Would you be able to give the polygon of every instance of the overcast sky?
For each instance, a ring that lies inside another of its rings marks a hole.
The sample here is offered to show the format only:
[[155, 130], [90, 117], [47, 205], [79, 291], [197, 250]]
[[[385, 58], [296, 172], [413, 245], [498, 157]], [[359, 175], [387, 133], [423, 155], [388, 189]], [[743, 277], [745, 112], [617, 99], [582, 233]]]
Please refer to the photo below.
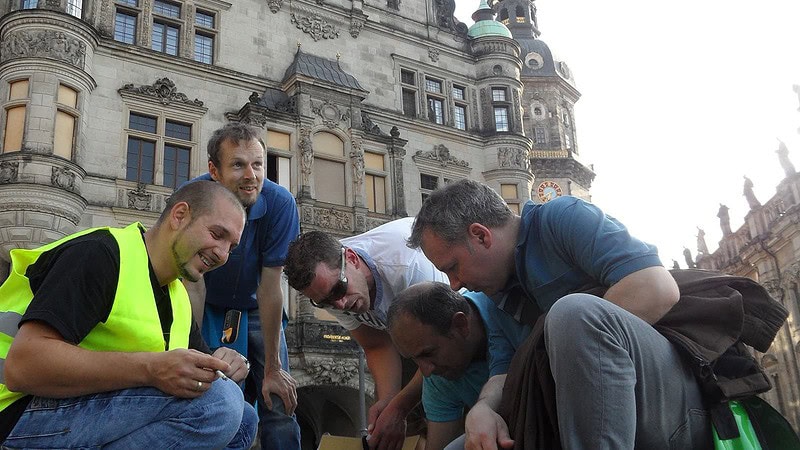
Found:
[[[749, 208], [742, 192], [745, 174], [753, 181], [757, 198], [764, 204], [785, 175], [777, 159], [778, 137], [787, 143], [793, 164], [800, 170], [800, 103], [792, 85], [800, 83], [800, 4], [797, 0], [727, 1], [720, 0], [652, 2], [637, 0], [537, 0], [540, 34], [558, 60], [568, 63], [582, 96], [576, 105], [575, 116], [580, 161], [593, 165], [597, 175], [591, 189], [592, 201], [627, 225], [635, 236], [658, 246], [664, 265], [671, 266], [674, 258], [685, 268], [682, 252], [684, 245], [695, 255], [697, 227], [704, 229], [709, 250], [716, 250], [721, 234], [717, 212], [721, 202], [729, 207], [732, 230], [739, 229]], [[470, 17], [479, 4], [479, 0], [457, 0], [457, 17], [471, 26]]]

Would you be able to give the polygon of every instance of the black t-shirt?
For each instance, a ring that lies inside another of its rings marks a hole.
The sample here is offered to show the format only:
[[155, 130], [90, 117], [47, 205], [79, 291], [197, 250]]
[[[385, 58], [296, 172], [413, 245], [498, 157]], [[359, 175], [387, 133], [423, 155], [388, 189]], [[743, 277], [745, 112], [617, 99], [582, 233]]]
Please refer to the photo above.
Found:
[[[117, 242], [108, 230], [98, 230], [69, 241], [41, 255], [35, 264], [29, 266], [26, 272], [34, 296], [19, 324], [32, 320], [42, 321], [57, 330], [66, 341], [75, 344], [80, 343], [98, 323], [106, 321], [112, 308], [119, 276], [120, 254]], [[168, 342], [172, 318], [172, 310], [167, 287], [161, 287], [150, 264], [150, 279], [165, 338]], [[0, 412], [0, 442], [4, 441], [30, 401], [30, 396], [26, 396]], [[202, 338], [196, 323], [192, 321], [188, 347], [207, 353], [212, 353]]]

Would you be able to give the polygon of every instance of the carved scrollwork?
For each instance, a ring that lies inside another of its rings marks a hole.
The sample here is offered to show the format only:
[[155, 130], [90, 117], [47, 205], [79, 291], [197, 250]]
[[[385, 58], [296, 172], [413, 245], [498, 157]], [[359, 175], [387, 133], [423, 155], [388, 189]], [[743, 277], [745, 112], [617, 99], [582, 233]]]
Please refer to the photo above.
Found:
[[430, 151], [424, 151], [420, 150], [415, 153], [415, 158], [422, 158], [437, 161], [442, 167], [446, 167], [450, 165], [454, 165], [460, 167], [469, 167], [469, 163], [465, 160], [461, 160], [450, 155], [449, 149], [444, 144], [438, 144]]
[[142, 211], [148, 211], [151, 209], [152, 199], [152, 194], [147, 193], [143, 183], [139, 183], [135, 190], [128, 191], [127, 195], [128, 199], [128, 207], [134, 209]]
[[498, 160], [498, 166], [502, 168], [514, 168], [518, 169], [529, 170], [530, 166], [530, 161], [528, 157], [528, 151], [522, 148], [504, 147], [500, 147], [497, 154]]
[[155, 81], [152, 85], [143, 85], [138, 87], [131, 83], [123, 86], [119, 91], [120, 93], [125, 92], [153, 97], [163, 104], [168, 105], [174, 102], [182, 103], [199, 107], [203, 107], [203, 102], [198, 99], [191, 100], [183, 93], [178, 92], [175, 83], [168, 78], [164, 77]]
[[291, 23], [295, 24], [296, 27], [305, 33], [310, 35], [315, 42], [321, 39], [333, 39], [338, 38], [339, 32], [336, 27], [325, 20], [316, 14], [309, 17], [305, 17], [292, 13], [291, 16]]
[[270, 11], [274, 14], [280, 11], [281, 8], [283, 3], [283, 0], [268, 0], [268, 4]]
[[372, 121], [370, 117], [367, 113], [362, 111], [362, 129], [366, 132], [370, 134], [381, 136], [388, 136], [380, 128], [379, 126]]
[[333, 358], [321, 358], [319, 359], [307, 360], [305, 368], [306, 372], [310, 375], [316, 384], [321, 385], [335, 385], [333, 386], [347, 385], [350, 380], [357, 377], [358, 369], [358, 362], [351, 359]]
[[51, 184], [56, 187], [65, 189], [74, 192], [76, 188], [75, 185], [76, 174], [72, 171], [68, 169], [54, 166], [51, 173]]
[[355, 13], [351, 15], [351, 21], [349, 31], [351, 37], [356, 38], [358, 37], [360, 33], [363, 28], [366, 21], [367, 15], [363, 14], [364, 13], [356, 14]]
[[312, 99], [311, 106], [312, 112], [313, 112], [322, 119], [322, 123], [330, 129], [336, 128], [341, 121], [347, 123], [350, 119], [350, 110], [348, 109], [343, 112], [341, 112], [338, 106], [327, 101], [321, 102], [314, 102]]
[[4, 37], [0, 53], [0, 62], [26, 57], [35, 58], [45, 58], [65, 62], [80, 69], [84, 67], [86, 51], [86, 44], [79, 39], [69, 36], [63, 32], [54, 30], [44, 30], [36, 31], [23, 30], [10, 33]]
[[18, 178], [18, 174], [19, 162], [14, 162], [5, 161], [0, 163], [0, 184], [6, 184], [16, 182]]
[[432, 47], [428, 49], [428, 55], [431, 61], [434, 62], [438, 62], [440, 54], [439, 50], [435, 48]]
[[[324, 228], [338, 230], [349, 231], [353, 231], [353, 218], [351, 214], [333, 209], [314, 208], [313, 213], [313, 219], [305, 221]], [[307, 215], [304, 219], [310, 218]]]

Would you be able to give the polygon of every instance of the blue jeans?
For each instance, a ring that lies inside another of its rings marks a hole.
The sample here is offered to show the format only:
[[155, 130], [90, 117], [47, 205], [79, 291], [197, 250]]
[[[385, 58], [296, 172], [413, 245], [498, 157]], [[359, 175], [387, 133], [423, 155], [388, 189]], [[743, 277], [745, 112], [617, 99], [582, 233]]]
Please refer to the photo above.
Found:
[[[271, 398], [274, 407], [270, 411], [265, 405], [262, 393], [262, 382], [264, 377], [265, 355], [265, 348], [261, 331], [261, 325], [257, 308], [248, 311], [248, 345], [247, 356], [251, 364], [250, 372], [245, 381], [245, 399], [251, 403], [256, 402], [261, 430], [260, 442], [262, 450], [300, 450], [300, 428], [294, 415], [287, 416], [282, 400], [272, 393]], [[283, 370], [289, 371], [288, 353], [283, 326], [280, 333], [280, 341], [279, 356]]]
[[550, 310], [545, 320], [545, 341], [556, 389], [556, 403], [562, 447], [572, 449], [713, 449], [709, 415], [694, 375], [675, 347], [649, 324], [609, 301], [587, 294], [571, 294], [557, 301]]
[[212, 383], [211, 388], [195, 400], [178, 398], [151, 387], [135, 388], [64, 399], [34, 397], [3, 445], [7, 449], [23, 448], [146, 449], [209, 448], [248, 449], [255, 438], [257, 419], [254, 409], [243, 401], [241, 391], [235, 383], [221, 379]]

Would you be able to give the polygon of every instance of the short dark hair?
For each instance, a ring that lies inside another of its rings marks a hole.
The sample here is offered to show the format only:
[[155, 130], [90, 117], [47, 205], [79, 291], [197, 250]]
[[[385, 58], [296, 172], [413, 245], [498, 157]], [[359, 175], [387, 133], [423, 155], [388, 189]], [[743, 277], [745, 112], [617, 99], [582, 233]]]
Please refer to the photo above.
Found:
[[289, 245], [286, 259], [284, 263], [283, 271], [290, 286], [299, 291], [308, 287], [314, 279], [317, 265], [322, 261], [332, 268], [340, 268], [342, 244], [334, 237], [322, 231], [309, 231], [299, 236]]
[[156, 222], [156, 227], [160, 225], [169, 215], [174, 206], [181, 202], [186, 202], [189, 206], [191, 213], [191, 220], [193, 221], [200, 217], [213, 213], [215, 200], [220, 197], [235, 205], [244, 217], [245, 211], [241, 203], [235, 195], [222, 185], [213, 181], [199, 180], [187, 183], [183, 185], [168, 198], [164, 209]]
[[482, 183], [466, 179], [462, 179], [435, 190], [424, 202], [415, 219], [410, 237], [407, 242], [408, 246], [412, 248], [417, 248], [421, 247], [422, 233], [427, 229], [448, 243], [456, 243], [463, 242], [466, 238], [469, 226], [473, 223], [479, 223], [487, 227], [495, 227], [504, 225], [513, 218], [514, 214], [500, 195], [490, 187]]
[[447, 284], [439, 282], [422, 282], [409, 287], [399, 293], [392, 302], [387, 313], [387, 328], [391, 330], [399, 317], [403, 314], [408, 314], [423, 324], [431, 326], [441, 335], [446, 335], [451, 329], [453, 316], [458, 312], [462, 312], [469, 317], [472, 311], [470, 302], [459, 293], [451, 289]]
[[242, 141], [249, 141], [255, 138], [261, 145], [263, 150], [267, 148], [260, 137], [262, 130], [253, 126], [239, 122], [231, 122], [220, 128], [214, 131], [208, 142], [207, 147], [208, 158], [214, 165], [218, 167], [220, 163], [219, 154], [221, 150], [222, 143], [228, 140], [236, 144]]

